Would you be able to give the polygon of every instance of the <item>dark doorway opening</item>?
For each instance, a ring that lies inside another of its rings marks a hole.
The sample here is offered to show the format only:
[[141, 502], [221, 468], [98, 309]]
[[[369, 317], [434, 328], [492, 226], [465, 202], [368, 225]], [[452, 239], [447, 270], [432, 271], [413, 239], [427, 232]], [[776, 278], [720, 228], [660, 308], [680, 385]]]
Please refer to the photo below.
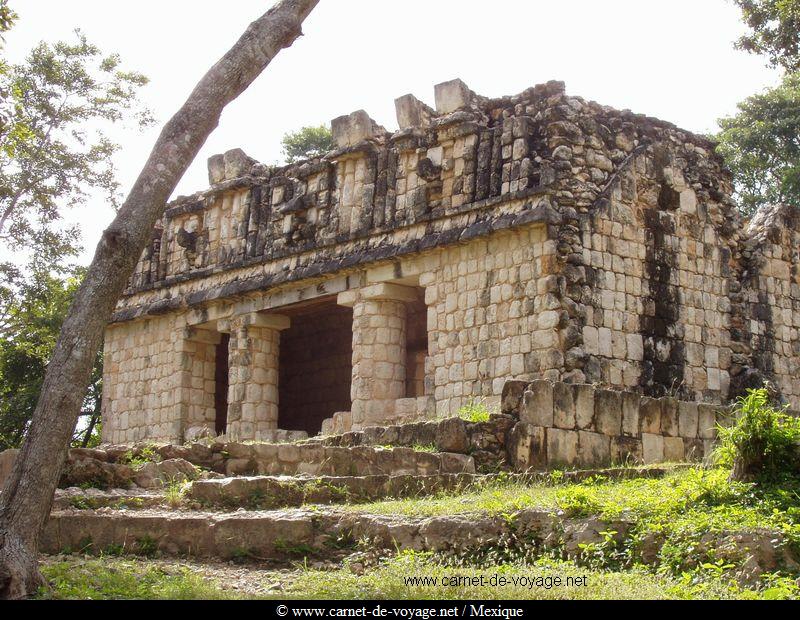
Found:
[[288, 430], [302, 430], [314, 435], [320, 432], [323, 420], [340, 411], [349, 411], [351, 407], [352, 341], [352, 309], [337, 305], [334, 297], [280, 310], [291, 318], [291, 328], [282, 331], [280, 339], [279, 378], [279, 411], [278, 428]]
[[424, 290], [418, 288], [419, 300], [407, 303], [406, 354], [406, 398], [425, 396], [425, 362], [428, 352], [427, 308], [424, 302]]
[[229, 364], [228, 360], [230, 335], [226, 333], [222, 333], [220, 343], [216, 345], [215, 358], [215, 431], [217, 435], [224, 434], [227, 428], [228, 390], [229, 384]]

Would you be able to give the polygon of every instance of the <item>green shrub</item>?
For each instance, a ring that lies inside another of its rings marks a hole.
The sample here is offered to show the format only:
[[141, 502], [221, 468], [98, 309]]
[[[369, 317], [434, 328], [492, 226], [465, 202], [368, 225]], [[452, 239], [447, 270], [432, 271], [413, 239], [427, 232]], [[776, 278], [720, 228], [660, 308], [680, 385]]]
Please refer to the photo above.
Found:
[[159, 462], [162, 460], [155, 447], [156, 446], [147, 445], [129, 450], [124, 454], [120, 460], [121, 464], [126, 464], [137, 470], [147, 463], [152, 462]]
[[732, 479], [744, 481], [776, 481], [800, 474], [800, 419], [786, 414], [785, 409], [779, 410], [770, 405], [767, 389], [748, 390], [746, 395], [738, 400], [734, 409], [735, 421], [730, 427], [718, 427], [720, 444], [715, 453], [715, 458], [720, 465], [733, 468]]
[[469, 422], [488, 422], [490, 417], [490, 412], [485, 403], [481, 400], [470, 399], [467, 403], [460, 408], [457, 416]]

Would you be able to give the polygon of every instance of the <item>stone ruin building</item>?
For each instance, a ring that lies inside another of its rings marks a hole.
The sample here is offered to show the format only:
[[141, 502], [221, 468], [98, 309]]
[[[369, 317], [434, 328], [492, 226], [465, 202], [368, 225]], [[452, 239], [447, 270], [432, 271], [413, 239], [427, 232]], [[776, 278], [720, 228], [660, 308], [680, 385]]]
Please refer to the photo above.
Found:
[[566, 94], [563, 83], [550, 82], [509, 97], [490, 99], [477, 95], [458, 79], [435, 86], [435, 110], [409, 94], [395, 100], [399, 130], [391, 134], [360, 110], [332, 121], [336, 150], [319, 158], [277, 168], [266, 167], [236, 149], [208, 160], [210, 189], [170, 203], [106, 332], [102, 431], [105, 442], [158, 441], [180, 443], [211, 433], [241, 440], [273, 441], [454, 414], [473, 398], [496, 404], [508, 382], [543, 380], [720, 405], [767, 378], [793, 407], [800, 406], [798, 257], [800, 218], [786, 206], [763, 210], [745, 226], [731, 198], [731, 179], [709, 140], [653, 118], [600, 105]]

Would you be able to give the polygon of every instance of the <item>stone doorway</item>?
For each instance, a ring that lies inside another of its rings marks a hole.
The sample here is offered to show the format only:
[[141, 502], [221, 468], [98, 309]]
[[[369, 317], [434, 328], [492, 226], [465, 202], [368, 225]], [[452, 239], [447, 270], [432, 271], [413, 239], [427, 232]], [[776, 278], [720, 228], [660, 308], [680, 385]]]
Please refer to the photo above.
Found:
[[424, 302], [424, 290], [417, 287], [418, 300], [407, 303], [406, 332], [406, 398], [417, 398], [425, 395], [425, 362], [428, 352], [427, 307]]
[[337, 305], [335, 296], [290, 308], [281, 308], [281, 313], [290, 317], [290, 327], [280, 333], [278, 428], [286, 430], [301, 430], [313, 435], [319, 433], [324, 419], [329, 418], [336, 412], [350, 410], [351, 402], [353, 315], [352, 309]]
[[217, 435], [225, 434], [227, 430], [227, 418], [229, 379], [229, 348], [230, 334], [223, 332], [220, 336], [220, 342], [216, 345], [215, 358], [214, 398], [215, 420], [215, 431]]

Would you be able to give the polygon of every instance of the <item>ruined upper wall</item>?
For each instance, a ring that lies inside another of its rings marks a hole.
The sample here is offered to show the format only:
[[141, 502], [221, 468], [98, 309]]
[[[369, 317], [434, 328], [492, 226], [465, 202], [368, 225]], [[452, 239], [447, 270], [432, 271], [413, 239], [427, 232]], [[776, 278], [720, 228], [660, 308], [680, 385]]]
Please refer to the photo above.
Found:
[[[210, 190], [171, 202], [136, 270], [128, 293], [157, 289], [225, 270], [273, 261], [311, 251], [317, 253], [317, 273], [376, 258], [348, 250], [345, 257], [335, 251], [336, 245], [395, 232], [414, 224], [433, 223], [425, 239], [407, 252], [460, 240], [464, 229], [450, 229], [442, 222], [453, 215], [473, 212], [470, 236], [521, 224], [540, 216], [514, 217], [495, 208], [501, 203], [538, 195], [552, 196], [551, 206], [563, 213], [590, 211], [620, 168], [636, 149], [661, 141], [691, 153], [695, 181], [711, 192], [729, 193], [728, 183], [710, 143], [670, 124], [626, 111], [619, 111], [567, 95], [560, 81], [539, 85], [514, 96], [494, 99], [477, 96], [458, 79], [436, 86], [436, 110], [408, 95], [395, 100], [400, 130], [390, 135], [362, 110], [333, 120], [332, 129], [338, 148], [324, 157], [278, 168], [264, 167], [237, 150], [209, 159]], [[542, 203], [525, 201], [519, 212]]]

